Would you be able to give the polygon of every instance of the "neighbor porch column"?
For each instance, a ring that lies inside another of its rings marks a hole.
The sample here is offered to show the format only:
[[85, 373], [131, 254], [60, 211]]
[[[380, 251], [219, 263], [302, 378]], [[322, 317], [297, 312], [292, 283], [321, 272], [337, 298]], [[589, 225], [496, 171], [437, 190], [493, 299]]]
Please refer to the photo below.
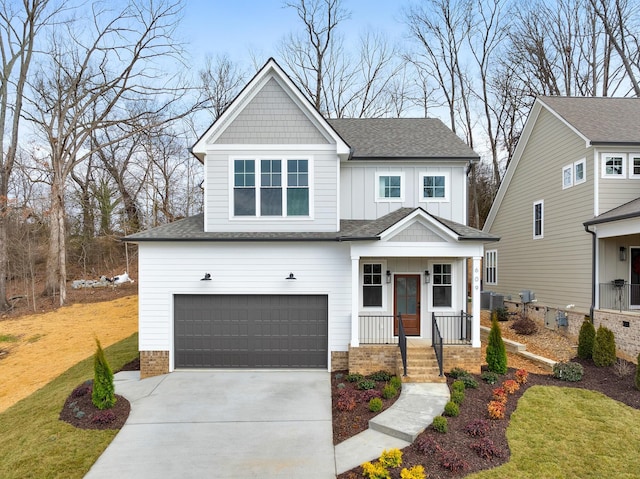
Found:
[[351, 303], [352, 301], [351, 310], [351, 338], [350, 345], [353, 347], [359, 347], [359, 257], [351, 257]]
[[472, 347], [481, 347], [480, 330], [481, 301], [480, 297], [481, 257], [473, 257], [471, 294], [472, 298]]

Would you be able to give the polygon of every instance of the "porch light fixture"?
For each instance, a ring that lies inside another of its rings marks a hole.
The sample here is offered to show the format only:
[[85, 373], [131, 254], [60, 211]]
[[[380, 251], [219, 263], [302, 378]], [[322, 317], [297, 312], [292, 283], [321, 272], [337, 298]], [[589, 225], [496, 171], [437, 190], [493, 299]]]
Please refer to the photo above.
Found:
[[425, 284], [431, 283], [430, 282], [430, 278], [431, 278], [429, 270], [425, 270], [424, 275], [424, 280]]
[[211, 279], [211, 274], [209, 273], [205, 273], [203, 278], [201, 278], [201, 281], [210, 281]]
[[627, 260], [627, 252], [626, 247], [622, 246], [619, 249], [619, 260], [623, 262]]
[[287, 280], [295, 280], [297, 279], [292, 272], [291, 272], [288, 277], [284, 278]]
[[389, 284], [391, 283], [392, 275], [391, 277], [391, 272], [392, 271], [388, 270], [386, 272], [386, 283]]

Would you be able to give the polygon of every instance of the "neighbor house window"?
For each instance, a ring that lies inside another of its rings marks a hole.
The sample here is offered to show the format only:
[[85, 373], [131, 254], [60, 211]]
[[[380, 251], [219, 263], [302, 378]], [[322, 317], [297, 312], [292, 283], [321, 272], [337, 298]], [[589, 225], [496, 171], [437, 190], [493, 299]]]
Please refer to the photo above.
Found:
[[424, 174], [420, 176], [421, 180], [420, 189], [420, 201], [447, 201], [449, 197], [449, 181], [448, 174], [438, 173], [440, 174]]
[[603, 154], [602, 159], [602, 176], [609, 178], [623, 178], [625, 175], [625, 161], [626, 159], [624, 154]]
[[640, 154], [631, 154], [630, 157], [629, 165], [630, 173], [630, 178], [640, 178]]
[[488, 250], [485, 255], [485, 284], [497, 284], [497, 266], [498, 254], [497, 250]]
[[563, 185], [563, 189], [569, 188], [573, 186], [573, 164], [563, 167], [562, 171]]
[[433, 264], [433, 278], [432, 295], [433, 307], [452, 307], [452, 264]]
[[403, 201], [404, 197], [404, 187], [403, 174], [399, 173], [387, 174], [378, 173], [376, 176], [377, 187], [376, 198], [377, 201]]
[[544, 214], [543, 201], [538, 201], [533, 204], [533, 238], [535, 239], [543, 237], [544, 231]]
[[365, 263], [363, 266], [363, 307], [382, 307], [383, 290], [382, 281], [382, 264], [378, 263]]
[[310, 188], [309, 159], [234, 159], [232, 163], [233, 167], [233, 216], [278, 217], [309, 216], [310, 206]]
[[234, 162], [234, 216], [256, 216], [256, 199], [255, 176], [255, 160], [241, 159], [236, 159]]
[[574, 184], [577, 185], [586, 182], [586, 159], [582, 159], [574, 163]]

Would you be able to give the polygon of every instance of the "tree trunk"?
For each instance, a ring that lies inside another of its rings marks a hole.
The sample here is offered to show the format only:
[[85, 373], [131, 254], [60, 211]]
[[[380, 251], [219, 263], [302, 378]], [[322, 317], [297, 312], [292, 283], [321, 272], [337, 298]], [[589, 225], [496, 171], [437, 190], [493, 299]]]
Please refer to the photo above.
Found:
[[7, 225], [6, 198], [0, 195], [0, 274], [0, 311], [4, 311], [8, 310], [10, 306], [8, 302], [6, 293], [7, 289], [6, 286], [8, 267], [7, 240]]
[[61, 307], [66, 302], [66, 243], [65, 239], [66, 233], [65, 223], [64, 192], [62, 185], [63, 181], [56, 175], [53, 180], [51, 191], [50, 228], [49, 239], [49, 247], [47, 259], [47, 271], [45, 288], [42, 295], [48, 296], [52, 296], [59, 292], [59, 303]]

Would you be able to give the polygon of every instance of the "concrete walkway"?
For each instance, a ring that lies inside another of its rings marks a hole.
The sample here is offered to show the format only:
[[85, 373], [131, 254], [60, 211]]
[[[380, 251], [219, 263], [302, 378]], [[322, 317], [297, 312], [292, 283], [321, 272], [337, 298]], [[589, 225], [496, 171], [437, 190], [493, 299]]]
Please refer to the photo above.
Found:
[[332, 423], [329, 373], [317, 371], [235, 371], [183, 371], [141, 380], [137, 371], [115, 374], [116, 392], [129, 400], [132, 408], [126, 424], [84, 478], [89, 479], [136, 478], [193, 478], [208, 477], [231, 478], [279, 478], [302, 477], [313, 479], [332, 478], [365, 462], [377, 459], [384, 449], [407, 447], [442, 412], [450, 395], [446, 384], [404, 383], [400, 397], [393, 406], [370, 421], [369, 429], [334, 447], [332, 443]]

